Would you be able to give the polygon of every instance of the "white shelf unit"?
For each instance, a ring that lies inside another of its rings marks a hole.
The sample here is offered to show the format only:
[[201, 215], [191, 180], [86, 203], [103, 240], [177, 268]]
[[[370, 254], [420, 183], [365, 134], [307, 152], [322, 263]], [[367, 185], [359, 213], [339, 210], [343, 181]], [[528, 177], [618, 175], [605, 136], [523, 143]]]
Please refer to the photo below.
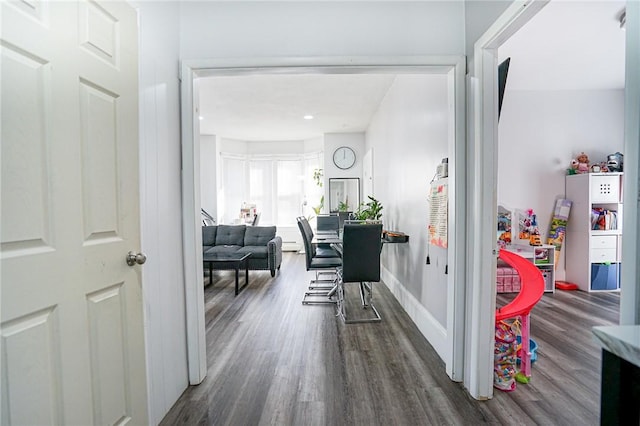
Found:
[[[623, 201], [622, 173], [590, 173], [566, 176], [566, 198], [573, 202], [565, 236], [566, 258], [566, 281], [577, 284], [582, 291], [619, 291], [620, 284], [621, 246]], [[616, 213], [616, 221], [607, 221], [607, 230], [593, 230], [592, 215], [593, 209], [600, 209]]]
[[515, 253], [533, 262], [542, 273], [545, 284], [545, 292], [555, 293], [555, 267], [554, 263], [555, 259], [555, 245], [547, 245], [535, 246], [515, 243], [507, 246], [507, 250]]

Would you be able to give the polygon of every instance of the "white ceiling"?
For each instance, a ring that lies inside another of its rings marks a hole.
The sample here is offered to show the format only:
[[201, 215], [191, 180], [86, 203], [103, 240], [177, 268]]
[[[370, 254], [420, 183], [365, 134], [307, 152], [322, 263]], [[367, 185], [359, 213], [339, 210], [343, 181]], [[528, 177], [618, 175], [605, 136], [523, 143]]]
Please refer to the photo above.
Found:
[[[306, 75], [266, 75], [204, 78], [200, 82], [200, 126], [202, 134], [213, 134], [233, 139], [252, 141], [276, 141], [309, 139], [333, 132], [361, 132], [365, 130], [394, 79], [394, 75], [353, 74], [345, 75]], [[313, 116], [312, 121], [302, 118], [308, 114]]]
[[[213, 134], [232, 139], [251, 141], [277, 141], [309, 139], [333, 132], [360, 132], [365, 130], [395, 77], [390, 75], [358, 74], [280, 75], [225, 76], [200, 79], [200, 128], [202, 134]], [[624, 88], [624, 64], [625, 32], [620, 29], [619, 18], [626, 2], [617, 0], [597, 1], [553, 0], [528, 23], [499, 48], [499, 59], [511, 58], [506, 90], [565, 90], [620, 89]], [[314, 120], [302, 119], [307, 114], [314, 115]]]
[[597, 89], [624, 89], [625, 33], [620, 27], [619, 18], [626, 2], [613, 0], [603, 1], [581, 1], [553, 0], [548, 4], [528, 23], [504, 43], [499, 49], [499, 59], [511, 58], [506, 86], [508, 90], [574, 90]]

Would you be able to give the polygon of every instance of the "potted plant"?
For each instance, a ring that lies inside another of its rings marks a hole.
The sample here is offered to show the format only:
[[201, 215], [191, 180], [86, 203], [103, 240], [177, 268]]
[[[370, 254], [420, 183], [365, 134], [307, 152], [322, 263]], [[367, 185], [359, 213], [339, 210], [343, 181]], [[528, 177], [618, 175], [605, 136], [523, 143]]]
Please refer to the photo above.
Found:
[[316, 216], [321, 214], [322, 209], [324, 206], [324, 195], [322, 195], [320, 199], [320, 204], [317, 206], [313, 206], [312, 208]]
[[366, 203], [361, 203], [358, 209], [354, 214], [355, 220], [380, 220], [382, 216], [382, 212], [383, 208], [382, 204], [378, 200], [371, 196], [368, 197], [370, 201]]

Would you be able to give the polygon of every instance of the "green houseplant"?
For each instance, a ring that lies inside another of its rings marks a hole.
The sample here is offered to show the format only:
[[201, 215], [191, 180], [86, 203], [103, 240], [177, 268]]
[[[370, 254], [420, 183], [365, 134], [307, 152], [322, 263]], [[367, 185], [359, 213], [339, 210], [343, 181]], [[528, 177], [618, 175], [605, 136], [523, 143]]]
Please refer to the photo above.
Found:
[[365, 203], [361, 203], [357, 210], [354, 214], [355, 220], [378, 220], [382, 217], [382, 213], [383, 207], [380, 201], [371, 196], [368, 196], [370, 202]]

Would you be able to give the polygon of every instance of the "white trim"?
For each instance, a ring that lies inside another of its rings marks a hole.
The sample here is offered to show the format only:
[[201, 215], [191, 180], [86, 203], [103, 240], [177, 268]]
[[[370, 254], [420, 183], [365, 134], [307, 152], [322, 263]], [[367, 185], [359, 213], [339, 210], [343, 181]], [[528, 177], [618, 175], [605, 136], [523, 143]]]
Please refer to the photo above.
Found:
[[205, 325], [204, 310], [204, 296], [202, 250], [202, 234], [195, 229], [200, 229], [201, 219], [200, 214], [194, 206], [200, 206], [199, 139], [194, 136], [199, 134], [199, 120], [193, 120], [199, 115], [194, 109], [197, 93], [196, 86], [197, 82], [194, 71], [183, 64], [181, 77], [182, 165], [182, 195], [184, 267], [187, 335], [187, 353], [189, 382], [192, 386], [201, 383], [206, 376], [207, 368]]
[[[199, 213], [195, 207], [200, 204], [198, 163], [199, 139], [197, 113], [194, 109], [194, 87], [198, 77], [208, 76], [268, 74], [272, 73], [285, 74], [388, 73], [393, 74], [416, 73], [429, 74], [434, 73], [447, 74], [454, 70], [452, 79], [454, 92], [450, 94], [455, 102], [455, 133], [456, 141], [453, 156], [464, 161], [465, 130], [464, 87], [465, 58], [460, 56], [403, 56], [399, 57], [332, 57], [286, 58], [242, 58], [195, 60], [183, 60], [181, 64], [182, 147], [182, 161], [184, 269], [185, 280], [189, 374], [191, 384], [201, 383], [206, 374], [206, 340], [204, 326], [204, 296], [203, 287], [201, 241]], [[448, 325], [456, 325], [447, 336], [445, 332], [445, 349], [440, 349], [450, 377], [456, 381], [463, 377], [463, 364], [464, 309], [465, 305], [462, 266], [458, 265], [454, 274], [449, 277], [448, 300], [453, 294], [459, 299], [447, 301], [448, 307], [453, 313]], [[466, 215], [465, 209], [466, 187], [460, 184], [456, 189], [455, 214], [459, 219], [451, 223], [462, 223]], [[452, 243], [448, 251], [454, 252], [456, 242], [464, 241], [464, 234], [460, 232], [450, 237]], [[465, 266], [464, 245], [459, 245], [455, 260]], [[455, 174], [461, 183], [465, 181], [465, 164], [460, 164]], [[440, 339], [437, 332], [434, 336], [424, 336], [430, 339]], [[450, 232], [456, 232], [451, 225]]]
[[381, 277], [384, 283], [413, 321], [441, 358], [446, 361], [450, 356], [449, 344], [447, 337], [447, 331], [411, 293], [383, 266], [381, 268]]
[[465, 102], [466, 92], [465, 79], [466, 63], [462, 62], [448, 73], [448, 89], [450, 109], [449, 114], [454, 119], [450, 121], [448, 150], [449, 166], [449, 186], [454, 189], [450, 198], [448, 209], [449, 245], [447, 253], [448, 274], [447, 279], [447, 316], [446, 320], [447, 340], [447, 352], [449, 361], [446, 365], [446, 372], [452, 380], [460, 382], [464, 377], [464, 347], [466, 307], [466, 218], [467, 214], [466, 203], [467, 194], [466, 187], [466, 109]]
[[640, 217], [638, 213], [640, 209], [640, 200], [638, 196], [640, 189], [638, 165], [640, 164], [640, 2], [629, 0], [626, 6], [626, 22], [625, 27], [626, 39], [625, 124], [625, 132], [624, 150], [625, 162], [623, 182], [624, 188], [624, 209], [622, 243], [622, 262], [620, 313], [620, 323], [627, 325], [640, 324], [640, 282], [638, 278], [640, 274]]
[[465, 384], [472, 396], [477, 399], [485, 399], [493, 397], [493, 357], [495, 309], [496, 240], [495, 236], [497, 207], [496, 191], [497, 187], [497, 80], [497, 48], [547, 4], [549, 0], [516, 0], [474, 44], [474, 72], [478, 85], [472, 112], [475, 126], [469, 145], [469, 164], [471, 172], [473, 190], [469, 192], [469, 210], [476, 213], [469, 216], [468, 231], [469, 238], [467, 255], [469, 260], [470, 284], [467, 295], [469, 302], [467, 344], [468, 351]]

